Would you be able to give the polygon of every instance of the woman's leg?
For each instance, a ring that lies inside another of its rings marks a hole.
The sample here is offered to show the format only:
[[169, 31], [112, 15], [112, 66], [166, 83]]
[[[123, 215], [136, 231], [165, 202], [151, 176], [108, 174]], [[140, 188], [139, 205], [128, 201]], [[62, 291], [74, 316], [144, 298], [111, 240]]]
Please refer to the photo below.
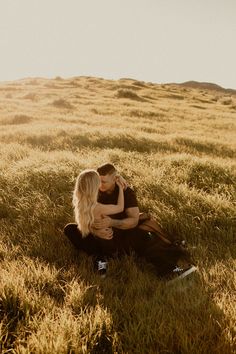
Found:
[[[106, 255], [106, 246], [104, 250], [102, 243], [103, 240], [95, 237], [91, 234], [84, 238], [82, 238], [82, 236], [78, 228], [76, 223], [71, 223], [66, 225], [64, 229], [64, 233], [75, 247], [79, 250], [81, 250], [85, 252], [89, 255], [94, 256], [94, 270], [99, 272], [98, 273], [102, 276], [100, 277], [105, 277], [106, 275], [107, 268]], [[107, 248], [110, 249], [110, 247]]]
[[78, 228], [76, 223], [71, 223], [66, 225], [64, 229], [64, 233], [75, 247], [76, 248], [85, 252], [89, 255], [96, 255], [94, 256], [100, 255], [101, 252], [99, 243], [97, 239], [91, 234], [84, 238], [82, 238], [82, 235], [78, 229]]

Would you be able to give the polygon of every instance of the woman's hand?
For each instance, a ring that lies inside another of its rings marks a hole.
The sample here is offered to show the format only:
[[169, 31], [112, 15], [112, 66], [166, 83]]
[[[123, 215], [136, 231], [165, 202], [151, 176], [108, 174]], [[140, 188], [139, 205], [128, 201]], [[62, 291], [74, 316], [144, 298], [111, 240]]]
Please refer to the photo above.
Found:
[[124, 190], [128, 187], [128, 183], [126, 181], [122, 176], [118, 175], [116, 177], [116, 183], [117, 185], [122, 187]]
[[123, 191], [124, 187], [123, 189], [123, 184], [121, 183], [119, 179], [118, 180], [117, 178], [116, 183], [120, 189], [121, 188]]

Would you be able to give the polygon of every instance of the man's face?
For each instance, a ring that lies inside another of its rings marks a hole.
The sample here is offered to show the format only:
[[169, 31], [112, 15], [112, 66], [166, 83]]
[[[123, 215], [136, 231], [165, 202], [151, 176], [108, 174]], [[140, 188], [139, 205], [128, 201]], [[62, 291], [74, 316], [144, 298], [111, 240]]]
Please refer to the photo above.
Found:
[[102, 192], [106, 192], [108, 193], [113, 191], [115, 187], [115, 175], [116, 175], [115, 173], [110, 175], [108, 174], [104, 176], [100, 176], [100, 180], [101, 182], [99, 190]]

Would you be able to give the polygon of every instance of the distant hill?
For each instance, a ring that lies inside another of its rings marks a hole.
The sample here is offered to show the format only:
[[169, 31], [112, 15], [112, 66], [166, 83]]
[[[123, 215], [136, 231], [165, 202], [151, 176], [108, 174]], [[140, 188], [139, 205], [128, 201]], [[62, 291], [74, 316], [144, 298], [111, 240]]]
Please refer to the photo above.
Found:
[[203, 82], [192, 81], [188, 81], [183, 83], [178, 84], [178, 85], [191, 88], [204, 89], [210, 90], [219, 91], [223, 93], [234, 94], [234, 95], [236, 94], [236, 90], [232, 89], [227, 89], [222, 87], [218, 85], [213, 83]]

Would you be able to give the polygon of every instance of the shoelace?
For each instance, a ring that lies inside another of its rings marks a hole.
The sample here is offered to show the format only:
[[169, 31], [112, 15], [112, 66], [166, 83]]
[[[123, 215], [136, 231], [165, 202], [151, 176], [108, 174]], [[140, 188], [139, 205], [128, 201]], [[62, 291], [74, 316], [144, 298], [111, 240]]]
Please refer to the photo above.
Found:
[[179, 272], [183, 271], [183, 269], [179, 267], [177, 267], [172, 271], [175, 272]]
[[105, 262], [99, 261], [98, 264], [98, 270], [101, 270], [106, 269], [107, 262]]

